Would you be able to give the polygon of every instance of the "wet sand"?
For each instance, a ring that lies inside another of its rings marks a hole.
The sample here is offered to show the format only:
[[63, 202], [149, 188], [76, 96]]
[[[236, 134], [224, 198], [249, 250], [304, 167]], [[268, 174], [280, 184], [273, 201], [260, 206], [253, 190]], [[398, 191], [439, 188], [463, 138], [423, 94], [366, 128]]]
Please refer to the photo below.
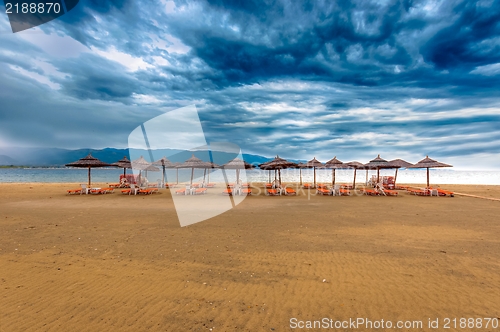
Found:
[[[209, 220], [180, 228], [170, 194], [166, 191], [151, 196], [101, 195], [66, 196], [65, 191], [75, 186], [66, 184], [0, 184], [0, 331], [223, 331], [291, 331], [290, 318], [300, 321], [328, 319], [341, 320], [361, 318], [396, 321], [421, 320], [424, 327], [402, 331], [430, 331], [427, 320], [439, 318], [441, 328], [445, 318], [500, 317], [500, 202], [470, 197], [417, 197], [402, 193], [397, 197], [337, 197], [306, 195], [282, 197], [251, 196], [233, 209]], [[469, 194], [500, 199], [500, 186], [449, 186], [443, 188]], [[483, 329], [468, 330], [495, 331], [500, 329]], [[194, 201], [199, 197], [185, 197]]]

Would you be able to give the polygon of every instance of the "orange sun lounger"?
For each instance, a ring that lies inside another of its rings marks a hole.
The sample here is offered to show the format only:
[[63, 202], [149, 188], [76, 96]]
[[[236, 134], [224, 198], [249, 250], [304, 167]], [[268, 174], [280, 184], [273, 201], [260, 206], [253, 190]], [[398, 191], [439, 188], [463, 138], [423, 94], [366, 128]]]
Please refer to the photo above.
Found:
[[381, 193], [386, 196], [397, 196], [398, 194], [399, 193], [395, 190], [384, 189], [379, 191], [381, 192]]
[[339, 188], [339, 194], [342, 196], [349, 196], [351, 195], [350, 190], [341, 188], [340, 190]]
[[196, 189], [194, 192], [194, 195], [206, 194], [207, 190], [206, 188], [198, 188], [200, 189]]
[[73, 189], [67, 190], [67, 194], [71, 195], [80, 194], [81, 196], [82, 192], [82, 189], [80, 188], [78, 189]]
[[252, 194], [252, 190], [250, 189], [242, 189], [242, 191], [241, 191], [243, 195], [247, 195], [247, 196]]
[[292, 188], [290, 188], [286, 187], [285, 190], [285, 195], [295, 195], [297, 194], [295, 190]]
[[379, 195], [379, 192], [377, 190], [373, 189], [369, 189], [365, 188], [363, 191], [364, 194], [366, 195], [370, 195], [374, 196]]
[[272, 188], [272, 184], [270, 183], [266, 183], [265, 185], [267, 189], [271, 189]]
[[228, 195], [232, 195], [232, 189], [227, 189], [223, 191], [222, 194]]
[[269, 196], [278, 196], [280, 195], [280, 191], [277, 189], [267, 189], [266, 194]]
[[429, 190], [415, 189], [409, 188], [407, 189], [408, 193], [415, 195], [422, 196], [430, 196], [430, 192]]
[[304, 183], [303, 186], [304, 189], [309, 189], [313, 188], [312, 184], [306, 183]]
[[323, 195], [330, 195], [333, 193], [330, 190], [324, 187], [323, 188], [319, 188], [317, 189], [317, 193]]

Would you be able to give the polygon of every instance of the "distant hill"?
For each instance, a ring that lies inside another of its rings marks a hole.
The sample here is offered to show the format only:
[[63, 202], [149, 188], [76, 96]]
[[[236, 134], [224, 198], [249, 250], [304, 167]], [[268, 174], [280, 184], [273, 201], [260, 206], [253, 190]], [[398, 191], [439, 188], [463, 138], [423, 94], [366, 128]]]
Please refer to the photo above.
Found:
[[[110, 148], [100, 149], [80, 149], [74, 150], [55, 148], [0, 148], [0, 165], [50, 166], [63, 166], [84, 157], [90, 153], [95, 157], [107, 163], [113, 163], [125, 157], [134, 159], [142, 155], [149, 161], [149, 152], [136, 150]], [[192, 154], [203, 160], [208, 160], [208, 156], [206, 151], [185, 151], [170, 149], [163, 150], [152, 150], [154, 159], [159, 159], [165, 155], [173, 162], [182, 162], [190, 158]], [[260, 164], [273, 158], [267, 157], [250, 154], [243, 154], [243, 159], [247, 162], [253, 164]], [[212, 160], [216, 163], [224, 163], [231, 160], [236, 156], [228, 153], [217, 152], [212, 154]]]
[[9, 165], [17, 165], [19, 164], [18, 161], [6, 155], [0, 155], [0, 165], [4, 166], [4, 165], [8, 166]]

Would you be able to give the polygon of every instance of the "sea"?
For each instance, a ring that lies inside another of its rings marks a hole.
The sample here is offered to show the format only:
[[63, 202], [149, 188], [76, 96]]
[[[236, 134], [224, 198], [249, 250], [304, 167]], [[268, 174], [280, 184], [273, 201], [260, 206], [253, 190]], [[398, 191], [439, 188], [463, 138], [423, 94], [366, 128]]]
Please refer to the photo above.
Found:
[[[0, 168], [0, 183], [88, 183], [88, 170], [75, 168]], [[430, 182], [435, 185], [446, 184], [496, 185], [500, 185], [500, 171], [480, 171], [445, 169], [430, 169]], [[119, 176], [123, 174], [123, 170], [114, 168], [96, 168], [91, 170], [92, 183], [119, 183]], [[426, 169], [399, 169], [397, 176], [397, 183], [420, 184], [426, 183]], [[301, 175], [303, 182], [313, 182], [314, 174], [313, 169], [290, 169], [281, 171], [282, 182], [293, 182], [299, 183]], [[240, 178], [246, 182], [265, 182], [274, 179], [274, 170], [269, 176], [269, 171], [255, 170], [241, 171]], [[177, 170], [166, 170], [167, 182], [189, 182], [191, 175], [191, 169], [181, 169]], [[353, 183], [354, 170], [336, 170], [336, 183]], [[332, 171], [328, 169], [316, 169], [316, 183], [332, 183]], [[376, 175], [376, 171], [368, 171], [368, 177], [365, 170], [358, 170], [356, 176], [356, 183], [365, 183], [372, 175]], [[224, 174], [218, 169], [210, 174], [210, 182], [225, 182]], [[149, 172], [146, 176], [150, 183], [161, 181], [163, 172]], [[209, 177], [202, 169], [194, 169], [194, 175], [195, 181], [201, 181], [204, 176]], [[226, 170], [226, 177], [228, 182], [235, 182], [236, 170]], [[395, 176], [395, 170], [380, 170], [380, 176]]]

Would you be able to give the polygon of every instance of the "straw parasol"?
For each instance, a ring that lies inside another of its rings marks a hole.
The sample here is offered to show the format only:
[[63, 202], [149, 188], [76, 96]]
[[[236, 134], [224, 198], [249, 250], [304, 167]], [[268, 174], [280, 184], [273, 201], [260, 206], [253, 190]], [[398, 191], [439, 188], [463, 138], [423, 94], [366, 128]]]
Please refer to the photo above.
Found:
[[339, 160], [335, 157], [325, 163], [325, 167], [327, 168], [331, 168], [332, 170], [332, 186], [336, 185], [335, 184], [335, 171], [336, 169], [349, 168]]
[[426, 158], [425, 158], [414, 165], [407, 168], [426, 168], [427, 170], [427, 189], [429, 186], [429, 169], [432, 168], [448, 167], [452, 167], [454, 166], [450, 165], [433, 160], [426, 156]]
[[195, 168], [202, 169], [212, 168], [213, 164], [209, 162], [205, 162], [198, 158], [194, 156], [194, 154], [193, 153], [192, 157], [187, 160], [183, 163], [177, 166], [177, 168], [192, 168], [190, 184], [192, 185], [192, 183], [194, 175], [194, 170]]
[[236, 158], [222, 166], [225, 169], [232, 169], [236, 170], [236, 183], [239, 183], [239, 178], [241, 168], [242, 169], [251, 169], [255, 167], [255, 166], [248, 163], [238, 158]]
[[[159, 171], [158, 167], [152, 166], [149, 162], [145, 160], [143, 156], [139, 156], [141, 157], [137, 159], [130, 162], [133, 169], [139, 170], [139, 175], [138, 180], [139, 186], [142, 182], [142, 171]], [[147, 178], [147, 174], [146, 172], [146, 176]]]
[[105, 167], [114, 165], [108, 164], [96, 158], [92, 157], [91, 153], [89, 153], [86, 157], [82, 158], [77, 161], [67, 164], [64, 166], [75, 167], [84, 168], [88, 168], [88, 185], [90, 188], [91, 184], [91, 168]]
[[366, 167], [361, 163], [356, 161], [352, 161], [352, 162], [345, 163], [344, 165], [349, 168], [353, 168], [354, 170], [353, 188], [355, 188], [356, 178], [356, 174], [358, 169], [363, 169]]
[[395, 167], [391, 166], [387, 160], [381, 158], [379, 153], [379, 155], [376, 158], [372, 160], [368, 163], [364, 165], [367, 170], [370, 169], [375, 168], [377, 171], [377, 183], [379, 183], [379, 175], [380, 169], [385, 168], [393, 168]]
[[125, 177], [126, 173], [126, 169], [130, 169], [132, 168], [131, 161], [125, 156], [124, 155], [123, 159], [119, 160], [119, 161], [112, 164], [114, 166], [121, 168], [123, 168], [124, 172], [123, 174]]
[[316, 169], [317, 167], [321, 167], [325, 166], [314, 157], [313, 159], [305, 163], [305, 165], [309, 168], [313, 168], [314, 176], [314, 181], [313, 188], [316, 188]]
[[162, 171], [163, 169], [162, 176], [162, 187], [164, 187], [165, 183], [165, 172], [166, 168], [174, 168], [176, 167], [175, 164], [170, 161], [164, 156], [164, 157], [152, 163], [154, 165], [158, 166], [162, 166]]
[[414, 165], [402, 159], [395, 159], [393, 160], [392, 160], [388, 163], [395, 168], [396, 168], [394, 182], [394, 186], [396, 186], [396, 183], [398, 171], [399, 168], [408, 168]]
[[296, 167], [297, 164], [294, 163], [281, 158], [277, 155], [274, 159], [265, 163], [259, 165], [260, 170], [261, 169], [268, 170], [276, 170], [278, 171], [279, 179], [279, 183], [281, 187], [281, 169]]

